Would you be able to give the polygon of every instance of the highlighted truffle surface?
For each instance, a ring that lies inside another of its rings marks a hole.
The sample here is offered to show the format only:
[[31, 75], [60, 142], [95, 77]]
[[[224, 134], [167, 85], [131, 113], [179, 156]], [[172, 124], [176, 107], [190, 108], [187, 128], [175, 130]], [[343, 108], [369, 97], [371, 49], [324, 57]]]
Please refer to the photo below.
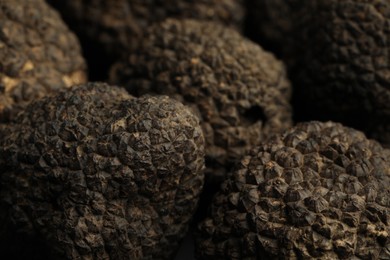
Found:
[[377, 142], [366, 139], [363, 133], [332, 122], [323, 123], [317, 122], [309, 122], [300, 124], [264, 145], [254, 149], [242, 159], [236, 170], [222, 186], [220, 191], [214, 199], [209, 217], [199, 225], [199, 231], [197, 241], [197, 255], [199, 259], [360, 259], [390, 259], [390, 162], [389, 151], [382, 148]]
[[[76, 84], [84, 83], [86, 79], [86, 65], [81, 53], [79, 43], [75, 36], [66, 26], [61, 19], [58, 13], [48, 6], [44, 0], [2, 0], [0, 4], [0, 120], [7, 120], [28, 102], [47, 95], [55, 93], [64, 88]], [[15, 112], [11, 112], [14, 108]]]
[[2, 231], [2, 246], [12, 248], [10, 237], [16, 236], [16, 242], [21, 237], [40, 240], [52, 259], [166, 259], [172, 257], [181, 239], [185, 235], [188, 223], [196, 207], [199, 194], [203, 185], [204, 151], [204, 140], [198, 120], [185, 106], [167, 97], [151, 97], [133, 98], [122, 89], [101, 83], [91, 83], [86, 85], [75, 87], [54, 97], [43, 99], [28, 106], [25, 112], [18, 115], [14, 124], [2, 125], [0, 144], [0, 167], [2, 171], [0, 191], [0, 217], [2, 226], [9, 227], [7, 232]]
[[233, 30], [214, 23], [191, 20], [179, 20], [169, 19], [162, 23], [152, 26], [145, 32], [145, 36], [139, 47], [133, 50], [113, 67], [111, 71], [111, 81], [115, 84], [124, 85], [130, 93], [139, 96], [147, 93], [168, 95], [191, 107], [200, 118], [202, 127], [206, 140], [206, 165], [211, 176], [221, 180], [234, 161], [239, 159], [250, 146], [255, 145], [266, 139], [270, 135], [284, 130], [291, 125], [291, 111], [289, 100], [291, 90], [283, 64], [271, 54], [264, 51], [258, 46], [243, 37]]

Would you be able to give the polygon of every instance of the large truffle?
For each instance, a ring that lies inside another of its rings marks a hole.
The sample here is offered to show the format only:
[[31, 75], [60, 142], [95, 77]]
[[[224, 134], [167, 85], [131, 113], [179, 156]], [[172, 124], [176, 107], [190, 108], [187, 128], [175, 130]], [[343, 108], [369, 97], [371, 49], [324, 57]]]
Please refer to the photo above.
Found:
[[206, 165], [211, 176], [221, 180], [234, 161], [239, 159], [250, 146], [258, 144], [263, 141], [271, 134], [283, 131], [291, 125], [291, 111], [289, 100], [291, 90], [283, 64], [271, 54], [264, 51], [257, 45], [244, 38], [238, 33], [233, 30], [214, 23], [191, 20], [179, 20], [169, 19], [164, 22], [150, 27], [145, 33], [145, 37], [138, 48], [134, 49], [113, 67], [111, 73], [111, 81], [116, 84], [124, 85], [130, 93], [138, 96], [148, 93], [168, 95], [181, 101], [191, 107], [201, 119], [201, 123], [206, 139]]
[[92, 76], [101, 78], [105, 76], [107, 65], [114, 61], [118, 57], [130, 46], [134, 46], [143, 33], [146, 28], [153, 23], [163, 21], [166, 17], [183, 18], [191, 18], [203, 20], [211, 20], [219, 22], [229, 26], [240, 28], [244, 15], [244, 9], [242, 5], [242, 0], [203, 0], [199, 1], [185, 0], [167, 0], [163, 1], [157, 0], [112, 0], [108, 1], [96, 0], [80, 0], [74, 1], [52, 0], [47, 0], [61, 12], [65, 20], [75, 32], [79, 35], [92, 69]]
[[[204, 140], [198, 120], [185, 106], [167, 97], [144, 97], [136, 99], [128, 95], [125, 90], [99, 83], [73, 88], [54, 97], [46, 98], [29, 105], [24, 113], [20, 113], [13, 124], [4, 126], [0, 142], [0, 168], [2, 172], [0, 185], [0, 218], [11, 236], [1, 230], [2, 253], [13, 247], [21, 246], [25, 244], [9, 245], [29, 236], [32, 241], [41, 241], [42, 252], [49, 252], [50, 259], [165, 259], [171, 257], [187, 229], [187, 225], [193, 214], [203, 184], [204, 152]], [[17, 252], [27, 252], [26, 248]], [[16, 241], [9, 240], [14, 236]]]
[[197, 242], [197, 255], [201, 259], [390, 259], [390, 162], [389, 151], [382, 148], [377, 142], [366, 139], [363, 133], [332, 122], [323, 123], [317, 122], [310, 122], [301, 124], [253, 150], [242, 159], [236, 170], [222, 186], [212, 205], [209, 218], [200, 224]]
[[390, 146], [390, 63], [390, 43], [388, 39], [390, 28], [390, 2], [385, 0], [350, 0], [346, 1], [326, 0], [316, 0], [305, 2], [305, 10], [300, 18], [299, 25], [300, 29], [297, 33], [298, 46], [305, 46], [303, 50], [298, 48], [300, 63], [296, 70], [297, 97], [310, 118], [314, 118], [338, 121], [365, 131], [370, 136]]
[[86, 65], [82, 57], [80, 46], [74, 34], [70, 32], [61, 19], [58, 13], [50, 7], [42, 0], [7, 0], [0, 2], [0, 120], [4, 120], [10, 117], [11, 109], [18, 110], [29, 101], [54, 93], [63, 88], [86, 82]]

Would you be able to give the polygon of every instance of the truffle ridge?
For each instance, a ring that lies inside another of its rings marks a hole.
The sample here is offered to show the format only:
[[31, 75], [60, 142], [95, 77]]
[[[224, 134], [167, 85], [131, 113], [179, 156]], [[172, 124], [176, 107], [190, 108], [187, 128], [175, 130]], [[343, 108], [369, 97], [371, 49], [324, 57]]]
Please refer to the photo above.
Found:
[[390, 162], [389, 151], [382, 148], [377, 142], [366, 139], [363, 133], [336, 123], [309, 122], [300, 124], [268, 142], [254, 149], [244, 157], [214, 199], [209, 217], [199, 225], [199, 231], [197, 239], [197, 255], [199, 259], [328, 259], [389, 259], [390, 233]]
[[[186, 233], [188, 223], [196, 207], [198, 196], [203, 185], [204, 151], [204, 140], [198, 119], [185, 106], [167, 97], [151, 97], [133, 98], [123, 89], [100, 83], [90, 83], [86, 85], [74, 87], [53, 97], [45, 98], [29, 105], [25, 112], [18, 115], [13, 124], [1, 125], [0, 152], [0, 168], [3, 172], [0, 179], [0, 218], [2, 226], [8, 226], [8, 232], [18, 232], [19, 236], [29, 236], [34, 240], [40, 239], [50, 254], [50, 259], [166, 259], [172, 257], [181, 239]], [[9, 240], [8, 235], [2, 232], [3, 247]]]

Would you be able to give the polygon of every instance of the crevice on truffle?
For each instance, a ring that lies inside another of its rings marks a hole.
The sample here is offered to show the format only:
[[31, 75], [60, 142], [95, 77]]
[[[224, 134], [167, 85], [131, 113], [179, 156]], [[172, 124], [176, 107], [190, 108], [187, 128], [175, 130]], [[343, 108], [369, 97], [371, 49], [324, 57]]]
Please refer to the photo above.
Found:
[[264, 112], [264, 110], [262, 107], [258, 106], [253, 106], [248, 109], [245, 110], [241, 115], [242, 119], [241, 119], [243, 127], [244, 126], [248, 126], [260, 121], [261, 122], [264, 124], [266, 124], [268, 123], [268, 119]]

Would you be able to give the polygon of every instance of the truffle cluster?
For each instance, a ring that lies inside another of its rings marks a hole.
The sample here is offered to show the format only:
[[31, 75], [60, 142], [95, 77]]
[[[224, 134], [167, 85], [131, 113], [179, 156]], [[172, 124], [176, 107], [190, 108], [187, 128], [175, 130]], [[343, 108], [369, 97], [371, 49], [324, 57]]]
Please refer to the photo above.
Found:
[[289, 102], [291, 90], [283, 64], [271, 54], [264, 51], [258, 46], [246, 39], [237, 32], [233, 30], [214, 23], [191, 20], [181, 20], [169, 19], [161, 23], [153, 25], [146, 31], [139, 47], [131, 51], [112, 67], [110, 79], [112, 83], [122, 85], [132, 94], [138, 96], [145, 94], [161, 94], [168, 95], [191, 107], [200, 118], [202, 127], [206, 140], [206, 165], [210, 174], [220, 180], [230, 168], [234, 161], [238, 161], [243, 154], [253, 145], [259, 144], [271, 134], [280, 132], [291, 126], [291, 110]]
[[197, 245], [197, 256], [201, 259], [353, 259], [389, 259], [390, 233], [390, 162], [389, 151], [384, 150], [378, 143], [368, 140], [363, 133], [334, 123], [309, 122], [300, 124], [269, 142], [253, 150], [243, 158], [235, 171], [223, 185], [214, 199], [209, 218], [200, 224]]
[[[181, 238], [185, 235], [188, 223], [196, 207], [198, 196], [203, 185], [204, 151], [204, 140], [197, 117], [181, 104], [167, 97], [151, 97], [133, 98], [122, 89], [100, 83], [74, 87], [55, 96], [42, 99], [29, 105], [24, 112], [16, 117], [13, 124], [1, 125], [0, 156], [0, 220], [8, 231], [1, 230], [1, 247], [5, 252], [14, 246], [28, 246], [15, 243], [9, 237], [16, 236], [15, 240], [30, 237], [33, 242], [42, 241], [44, 252], [48, 252], [51, 259], [166, 259], [172, 256]], [[26, 252], [26, 248], [17, 252]]]
[[[390, 259], [390, 152], [368, 136], [390, 147], [390, 0], [384, 0], [137, 0], [0, 0], [0, 258], [40, 260], [53, 259], [172, 259], [193, 218], [196, 223], [196, 258], [201, 259]], [[87, 83], [87, 67], [81, 52], [81, 46], [89, 68], [89, 78], [112, 83]], [[292, 115], [296, 121], [322, 120], [297, 124], [292, 129]], [[211, 203], [207, 217], [202, 214]], [[260, 42], [262, 47], [244, 37]], [[287, 78], [287, 70], [293, 84]], [[199, 201], [200, 207], [194, 216]]]
[[[85, 48], [86, 55], [101, 66], [106, 66], [122, 55], [128, 47], [137, 45], [137, 42], [147, 27], [154, 23], [158, 23], [169, 17], [180, 18], [191, 18], [219, 22], [225, 25], [240, 28], [244, 18], [244, 8], [242, 4], [243, 0], [203, 0], [199, 1], [185, 0], [168, 0], [163, 1], [155, 0], [112, 0], [108, 1], [102, 0], [80, 0], [76, 1], [48, 0], [51, 4], [59, 10], [65, 20], [70, 26], [79, 36]], [[89, 65], [94, 69], [93, 63]], [[96, 70], [101, 69], [97, 66]]]
[[0, 2], [0, 120], [5, 120], [18, 111], [29, 101], [48, 95], [66, 87], [86, 82], [86, 65], [81, 53], [78, 41], [74, 34], [69, 31], [57, 12], [48, 6], [44, 0], [8, 0]]

